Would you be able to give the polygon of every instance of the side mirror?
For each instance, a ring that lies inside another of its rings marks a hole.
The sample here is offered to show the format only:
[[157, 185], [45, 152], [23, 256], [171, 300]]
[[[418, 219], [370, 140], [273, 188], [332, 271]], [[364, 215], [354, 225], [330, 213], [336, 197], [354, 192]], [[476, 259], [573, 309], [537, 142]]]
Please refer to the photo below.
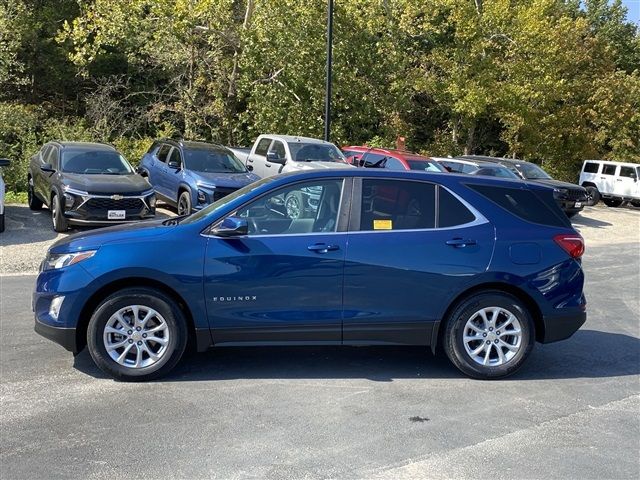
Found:
[[254, 168], [253, 165], [247, 165], [246, 167], [249, 172], [252, 172]]
[[44, 164], [40, 166], [41, 171], [48, 173], [54, 173], [55, 171], [55, 170], [52, 165], [53, 164], [47, 163]]
[[219, 237], [233, 237], [247, 235], [248, 233], [248, 224], [247, 220], [243, 218], [235, 217], [231, 216], [224, 219], [223, 221], [217, 228], [213, 229], [212, 234]]
[[5, 158], [0, 158], [0, 167], [2, 167], [9, 166], [11, 161]]
[[271, 151], [272, 152], [267, 152], [266, 158], [268, 162], [273, 163], [284, 165], [286, 163], [286, 159], [281, 157], [275, 152]]
[[168, 167], [171, 168], [179, 170], [181, 167], [181, 163], [177, 161], [173, 160], [168, 162]]

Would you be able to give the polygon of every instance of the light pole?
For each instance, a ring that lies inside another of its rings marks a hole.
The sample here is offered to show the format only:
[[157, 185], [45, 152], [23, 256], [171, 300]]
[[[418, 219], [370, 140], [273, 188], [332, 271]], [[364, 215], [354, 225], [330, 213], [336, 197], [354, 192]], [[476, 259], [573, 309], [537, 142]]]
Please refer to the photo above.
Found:
[[326, 65], [326, 77], [325, 100], [325, 113], [324, 136], [324, 141], [329, 141], [330, 134], [331, 112], [332, 73], [332, 48], [333, 26], [333, 14], [334, 0], [328, 0], [327, 25], [327, 42]]

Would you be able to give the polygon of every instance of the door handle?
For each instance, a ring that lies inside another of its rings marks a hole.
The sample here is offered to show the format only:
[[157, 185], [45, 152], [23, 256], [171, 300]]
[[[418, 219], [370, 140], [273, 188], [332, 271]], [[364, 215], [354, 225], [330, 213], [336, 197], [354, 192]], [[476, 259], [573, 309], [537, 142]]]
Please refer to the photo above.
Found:
[[474, 240], [470, 239], [455, 238], [453, 239], [447, 240], [445, 243], [450, 246], [452, 246], [456, 248], [462, 248], [471, 245], [475, 245], [478, 243]]
[[269, 163], [265, 163], [265, 166], [269, 168], [271, 167], [271, 164]]
[[334, 251], [339, 250], [339, 246], [337, 245], [329, 245], [322, 243], [317, 243], [319, 244], [315, 244], [308, 246], [308, 250], [311, 251], [319, 253], [326, 253], [330, 251]]
[[623, 180], [621, 179], [616, 179], [616, 181], [620, 182]]

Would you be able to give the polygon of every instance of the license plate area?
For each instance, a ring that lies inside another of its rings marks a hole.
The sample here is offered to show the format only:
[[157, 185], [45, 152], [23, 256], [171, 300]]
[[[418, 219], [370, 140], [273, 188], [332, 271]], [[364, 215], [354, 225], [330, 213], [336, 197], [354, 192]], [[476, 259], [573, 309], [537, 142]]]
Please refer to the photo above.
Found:
[[126, 217], [126, 211], [124, 210], [108, 210], [107, 215], [108, 220], [124, 220]]
[[582, 203], [583, 202], [575, 202], [574, 206], [576, 207], [574, 208], [581, 208], [583, 206]]

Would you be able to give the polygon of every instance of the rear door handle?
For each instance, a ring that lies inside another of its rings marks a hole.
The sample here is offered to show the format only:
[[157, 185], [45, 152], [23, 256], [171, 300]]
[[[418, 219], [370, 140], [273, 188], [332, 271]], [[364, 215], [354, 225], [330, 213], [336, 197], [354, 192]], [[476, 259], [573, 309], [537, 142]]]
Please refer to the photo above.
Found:
[[453, 239], [447, 240], [445, 243], [448, 245], [458, 248], [462, 248], [471, 245], [475, 245], [478, 243], [474, 240], [470, 239], [455, 238]]
[[319, 243], [317, 244], [309, 245], [307, 250], [319, 253], [326, 253], [330, 251], [334, 251], [339, 250], [339, 246], [337, 245], [328, 245], [323, 243]]

